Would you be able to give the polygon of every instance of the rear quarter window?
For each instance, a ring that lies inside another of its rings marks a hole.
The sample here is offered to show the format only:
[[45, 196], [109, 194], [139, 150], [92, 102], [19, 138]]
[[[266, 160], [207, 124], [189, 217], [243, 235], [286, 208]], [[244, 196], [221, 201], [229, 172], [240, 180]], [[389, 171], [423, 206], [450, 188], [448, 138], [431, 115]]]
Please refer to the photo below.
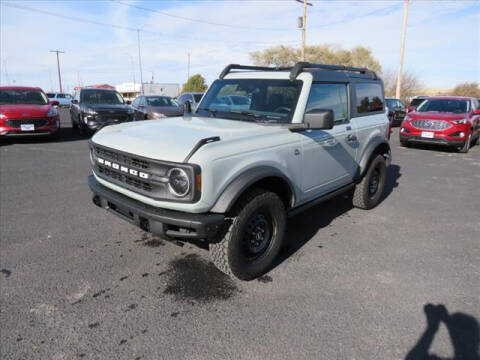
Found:
[[377, 112], [383, 111], [384, 107], [384, 101], [382, 88], [379, 83], [356, 83], [355, 87], [356, 91], [356, 109], [357, 113], [361, 114]]

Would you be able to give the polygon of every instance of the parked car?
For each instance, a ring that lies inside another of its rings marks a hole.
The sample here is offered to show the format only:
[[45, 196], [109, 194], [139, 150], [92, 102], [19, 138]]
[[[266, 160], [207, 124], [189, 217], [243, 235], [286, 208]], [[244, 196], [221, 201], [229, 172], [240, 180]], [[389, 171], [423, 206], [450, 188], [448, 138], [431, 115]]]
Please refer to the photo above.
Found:
[[471, 146], [478, 143], [480, 135], [480, 107], [478, 99], [471, 97], [450, 96], [446, 97], [431, 97], [424, 101], [415, 111], [408, 114], [403, 121], [399, 133], [401, 146], [408, 146], [413, 143], [423, 143], [436, 144], [459, 148], [460, 151], [464, 153], [468, 152]]
[[416, 96], [412, 98], [408, 107], [407, 108], [407, 112], [410, 112], [415, 111], [416, 107], [418, 107], [421, 103], [429, 97], [427, 96]]
[[198, 106], [198, 104], [202, 98], [202, 97], [204, 93], [200, 92], [188, 92], [190, 93], [185, 93], [178, 97], [177, 101], [181, 107], [184, 107], [186, 102], [188, 102], [189, 103], [191, 108], [194, 109]]
[[70, 94], [66, 93], [48, 93], [46, 94], [50, 101], [56, 101], [58, 102], [60, 107], [69, 107], [71, 106], [71, 102], [73, 97]]
[[81, 134], [85, 134], [90, 132], [94, 132], [108, 125], [131, 121], [134, 119], [134, 110], [130, 105], [130, 101], [125, 101], [119, 93], [113, 90], [96, 88], [82, 88], [75, 94], [70, 111], [71, 122], [74, 129], [78, 129]]
[[0, 87], [0, 137], [11, 136], [31, 136], [46, 135], [54, 137], [58, 136], [60, 131], [60, 122], [58, 112], [56, 108], [58, 101], [49, 101], [45, 93], [39, 87], [30, 87], [8, 86], [6, 87]]
[[250, 98], [246, 96], [234, 95], [230, 95], [228, 96], [224, 96], [218, 97], [212, 105], [218, 110], [222, 110], [222, 108], [241, 110], [245, 109], [249, 109], [251, 103]]
[[402, 100], [393, 98], [385, 98], [386, 105], [388, 110], [388, 117], [394, 127], [400, 125], [404, 118], [406, 114], [406, 109], [405, 105]]
[[132, 106], [134, 110], [135, 114], [135, 120], [156, 119], [166, 117], [179, 116], [183, 115], [183, 109], [178, 103], [178, 102], [170, 97], [166, 96], [146, 95], [148, 96], [139, 96], [132, 102]]
[[[391, 159], [388, 138], [389, 123], [384, 107], [383, 83], [374, 72], [364, 69], [301, 62], [289, 69], [229, 65], [210, 87], [193, 114], [156, 122], [142, 122], [107, 127], [95, 134], [90, 144], [93, 175], [88, 180], [94, 203], [147, 231], [169, 238], [198, 239], [208, 243], [213, 262], [222, 272], [247, 280], [260, 276], [271, 268], [284, 243], [287, 217], [344, 192], [353, 191], [353, 205], [363, 209], [373, 208], [380, 202], [386, 181], [387, 167]], [[219, 110], [212, 106], [218, 98], [240, 93], [252, 99], [248, 110], [225, 109]]]

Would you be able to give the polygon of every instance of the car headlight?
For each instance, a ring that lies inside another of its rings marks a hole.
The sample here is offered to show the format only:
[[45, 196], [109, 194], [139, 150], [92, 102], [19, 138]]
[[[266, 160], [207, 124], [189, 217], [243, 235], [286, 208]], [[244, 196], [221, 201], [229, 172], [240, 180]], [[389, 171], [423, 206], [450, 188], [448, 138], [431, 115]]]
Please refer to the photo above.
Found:
[[6, 118], [6, 115], [2, 113], [0, 113], [0, 119], [2, 119]]
[[96, 115], [97, 113], [96, 111], [90, 108], [86, 108], [82, 111], [86, 114], [89, 115]]
[[465, 119], [454, 120], [452, 121], [453, 123], [458, 125], [459, 124], [466, 124], [468, 121], [469, 120], [465, 118]]
[[53, 117], [58, 115], [58, 111], [55, 107], [51, 107], [47, 114], [47, 117]]
[[173, 168], [168, 171], [167, 175], [168, 179], [168, 185], [170, 192], [174, 195], [179, 197], [183, 197], [189, 193], [190, 189], [190, 181], [187, 173], [183, 169], [179, 168]]
[[153, 114], [153, 118], [165, 118], [166, 116], [165, 114], [161, 113], [153, 113], [152, 116]]

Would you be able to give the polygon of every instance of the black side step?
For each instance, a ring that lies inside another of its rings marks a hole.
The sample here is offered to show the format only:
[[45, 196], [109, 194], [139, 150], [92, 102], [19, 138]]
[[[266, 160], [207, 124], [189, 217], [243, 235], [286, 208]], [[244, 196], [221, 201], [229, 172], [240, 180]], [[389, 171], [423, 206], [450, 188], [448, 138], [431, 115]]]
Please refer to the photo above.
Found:
[[305, 204], [298, 206], [300, 207], [293, 208], [289, 210], [287, 215], [290, 217], [302, 212], [318, 204], [328, 200], [341, 194], [351, 189], [356, 185], [352, 183], [341, 188], [321, 196]]

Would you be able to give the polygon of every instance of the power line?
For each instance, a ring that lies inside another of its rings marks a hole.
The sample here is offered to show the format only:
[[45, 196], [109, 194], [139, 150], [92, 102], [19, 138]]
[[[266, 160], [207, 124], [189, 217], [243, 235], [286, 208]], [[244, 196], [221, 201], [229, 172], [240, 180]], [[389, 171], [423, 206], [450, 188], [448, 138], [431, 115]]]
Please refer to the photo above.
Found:
[[[144, 33], [158, 36], [167, 37], [171, 36], [165, 33], [157, 32], [125, 26], [102, 22], [66, 15], [44, 10], [6, 2], [1, 2], [1, 4], [8, 7], [15, 8], [32, 12], [45, 14], [51, 16], [70, 20], [78, 22], [87, 23], [100, 26], [104, 26], [113, 28], [135, 32], [140, 31]], [[278, 44], [278, 41], [273, 42], [267, 41], [242, 41], [232, 40], [206, 39], [191, 37], [179, 34], [175, 37], [189, 39], [195, 41], [200, 41], [219, 42], [231, 44], [231, 43], [256, 44]], [[282, 44], [289, 43], [295, 43], [298, 41], [283, 41]], [[175, 43], [178, 41], [172, 41], [171, 43]]]
[[109, 0], [115, 2], [122, 5], [141, 10], [148, 12], [156, 13], [165, 16], [193, 22], [201, 23], [210, 25], [223, 27], [240, 29], [249, 30], [258, 30], [281, 31], [286, 31], [289, 29], [281, 28], [272, 28], [252, 27], [248, 26], [236, 25], [222, 23], [218, 23], [200, 19], [185, 17], [154, 9], [148, 8], [141, 6], [133, 4], [126, 3], [122, 1], [118, 0]]

